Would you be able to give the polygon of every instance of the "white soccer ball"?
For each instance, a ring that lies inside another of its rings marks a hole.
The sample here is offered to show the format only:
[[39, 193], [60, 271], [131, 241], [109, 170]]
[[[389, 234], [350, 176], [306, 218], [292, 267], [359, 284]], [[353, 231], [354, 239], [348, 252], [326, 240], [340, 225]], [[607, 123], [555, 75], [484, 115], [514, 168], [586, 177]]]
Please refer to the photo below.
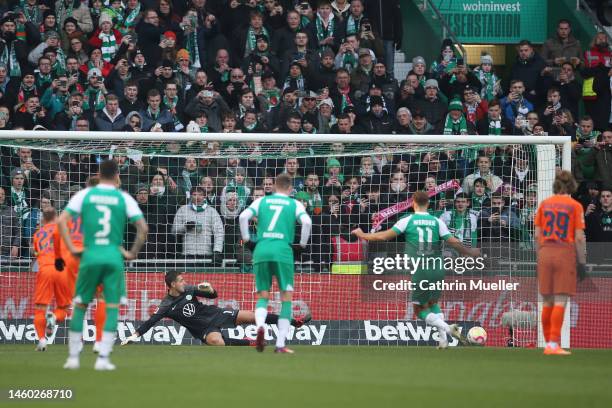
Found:
[[487, 337], [487, 333], [484, 328], [478, 326], [474, 326], [468, 331], [467, 338], [470, 343], [476, 345], [483, 345], [486, 343]]

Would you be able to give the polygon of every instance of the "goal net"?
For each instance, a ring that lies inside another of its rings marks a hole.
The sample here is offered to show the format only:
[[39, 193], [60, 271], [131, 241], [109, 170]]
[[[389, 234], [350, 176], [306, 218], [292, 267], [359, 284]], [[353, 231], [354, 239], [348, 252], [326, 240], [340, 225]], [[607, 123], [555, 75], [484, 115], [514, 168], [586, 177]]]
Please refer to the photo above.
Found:
[[[190, 134], [108, 134], [92, 132], [64, 139], [55, 133], [22, 132], [19, 139], [0, 138], [0, 215], [2, 223], [0, 282], [0, 342], [27, 342], [36, 339], [32, 323], [36, 270], [30, 243], [45, 208], [51, 206], [61, 212], [72, 195], [84, 187], [89, 177], [96, 174], [99, 161], [112, 157], [119, 165], [122, 188], [137, 199], [149, 226], [148, 240], [138, 259], [126, 264], [128, 303], [120, 312], [119, 338], [127, 337], [153, 312], [165, 293], [163, 273], [170, 269], [184, 270], [187, 282], [210, 281], [217, 290], [220, 298], [206, 301], [224, 307], [252, 310], [256, 299], [250, 251], [242, 247], [237, 216], [255, 199], [273, 192], [274, 176], [287, 172], [294, 180], [293, 197], [303, 203], [314, 221], [309, 249], [295, 260], [294, 316], [312, 315], [313, 321], [289, 334], [292, 344], [419, 345], [436, 344], [436, 331], [415, 318], [409, 290], [398, 285], [410, 279], [410, 273], [374, 270], [380, 259], [403, 254], [403, 236], [395, 242], [368, 245], [350, 234], [355, 227], [368, 231], [388, 229], [411, 210], [411, 194], [421, 189], [430, 195], [430, 213], [440, 218], [463, 244], [483, 249], [482, 269], [454, 262], [446, 271], [446, 280], [457, 285], [442, 292], [440, 306], [448, 321], [458, 322], [464, 331], [477, 324], [488, 331], [490, 346], [536, 346], [538, 335], [538, 304], [533, 236], [533, 215], [538, 202], [550, 195], [556, 169], [562, 167], [564, 138], [497, 137], [429, 137], [310, 135], [206, 135], [206, 140]], [[164, 320], [142, 338], [144, 343], [199, 344], [184, 328]], [[603, 346], [592, 342], [581, 325], [589, 325], [589, 315], [572, 316], [572, 346]], [[254, 337], [254, 325], [224, 331], [226, 337]], [[66, 323], [60, 324], [51, 341], [66, 343]], [[91, 310], [83, 337], [87, 342], [95, 338]], [[457, 255], [447, 248], [441, 248], [444, 259], [457, 260]], [[280, 309], [279, 293], [274, 289], [272, 311]], [[135, 230], [125, 230], [125, 245], [134, 241]], [[273, 338], [276, 328], [272, 326], [267, 334]], [[250, 227], [254, 237], [257, 226], [254, 222]]]

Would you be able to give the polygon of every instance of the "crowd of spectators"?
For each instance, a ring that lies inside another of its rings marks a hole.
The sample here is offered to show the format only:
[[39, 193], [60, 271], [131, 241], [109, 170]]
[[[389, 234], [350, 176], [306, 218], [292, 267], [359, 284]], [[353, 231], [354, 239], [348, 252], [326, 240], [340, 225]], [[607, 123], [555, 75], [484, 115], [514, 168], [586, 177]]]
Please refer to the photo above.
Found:
[[[150, 132], [299, 133], [493, 135], [570, 135], [574, 141], [572, 151], [573, 173], [581, 184], [580, 196], [591, 222], [590, 240], [612, 241], [611, 203], [612, 167], [611, 96], [612, 54], [606, 33], [599, 33], [585, 49], [572, 34], [570, 21], [560, 20], [556, 34], [538, 49], [526, 39], [517, 45], [517, 56], [506, 77], [501, 78], [491, 55], [483, 54], [478, 64], [469, 66], [450, 40], [443, 40], [438, 58], [428, 63], [422, 56], [411, 56], [412, 70], [402, 79], [394, 75], [395, 49], [410, 50], [410, 44], [404, 44], [399, 0], [296, 1], [292, 0], [92, 0], [23, 0], [3, 2], [0, 12], [0, 129]], [[294, 177], [295, 197], [304, 202], [315, 219], [309, 260], [324, 267], [352, 252], [342, 250], [359, 244], [348, 233], [352, 227], [372, 228], [372, 214], [407, 199], [414, 190], [431, 190], [450, 179], [458, 179], [462, 189], [433, 195], [433, 208], [457, 236], [474, 246], [480, 240], [529, 242], [536, 202], [536, 157], [530, 148], [511, 146], [471, 150], [386, 154], [384, 146], [372, 146], [372, 154], [345, 156], [346, 144], [332, 143], [326, 157], [312, 158], [289, 138], [279, 157], [245, 158], [236, 152], [258, 153], [258, 143], [231, 146], [208, 142], [193, 156], [198, 147], [170, 141], [158, 147], [162, 154], [148, 155], [122, 144], [112, 155], [120, 166], [123, 187], [136, 197], [149, 222], [151, 232], [146, 256], [222, 259], [247, 258], [239, 243], [237, 216], [253, 199], [271, 192], [274, 176], [284, 171]], [[100, 156], [89, 154], [2, 146], [0, 172], [0, 256], [16, 258], [29, 256], [29, 240], [38, 223], [40, 210], [49, 204], [60, 210], [95, 170]]]

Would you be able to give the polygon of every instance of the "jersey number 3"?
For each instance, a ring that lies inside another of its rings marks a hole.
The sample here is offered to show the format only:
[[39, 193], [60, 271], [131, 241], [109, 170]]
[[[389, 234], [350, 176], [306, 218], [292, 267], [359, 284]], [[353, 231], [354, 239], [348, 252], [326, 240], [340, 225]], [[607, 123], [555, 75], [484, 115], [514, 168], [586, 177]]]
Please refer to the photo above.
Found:
[[110, 234], [111, 228], [110, 219], [111, 221], [111, 210], [108, 206], [102, 205], [96, 205], [95, 209], [102, 213], [102, 215], [98, 222], [102, 227], [102, 229], [96, 232], [95, 235], [96, 238], [106, 238]]

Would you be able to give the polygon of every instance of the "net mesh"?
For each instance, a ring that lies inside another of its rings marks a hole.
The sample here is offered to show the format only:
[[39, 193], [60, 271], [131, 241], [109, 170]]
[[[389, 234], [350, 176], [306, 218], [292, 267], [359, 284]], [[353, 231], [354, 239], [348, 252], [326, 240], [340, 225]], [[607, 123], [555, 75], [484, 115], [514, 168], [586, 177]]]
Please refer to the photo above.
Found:
[[[251, 310], [256, 306], [251, 252], [242, 247], [237, 216], [253, 199], [272, 192], [274, 176], [286, 172], [294, 178], [294, 197], [304, 203], [314, 222], [309, 249], [296, 260], [294, 315], [312, 314], [314, 321], [290, 334], [291, 342], [307, 344], [436, 344], [436, 331], [415, 320], [409, 291], [373, 291], [375, 276], [368, 272], [374, 255], [394, 256], [402, 251], [396, 247], [367, 245], [349, 234], [356, 226], [366, 231], [388, 229], [404, 214], [413, 191], [424, 190], [430, 194], [430, 212], [444, 221], [455, 236], [469, 246], [481, 247], [488, 256], [484, 270], [448, 274], [453, 281], [481, 280], [486, 283], [519, 282], [519, 290], [445, 290], [440, 303], [448, 321], [458, 321], [466, 329], [479, 324], [488, 331], [490, 345], [533, 346], [537, 339], [537, 293], [533, 239], [533, 215], [538, 201], [546, 197], [560, 159], [559, 150], [534, 145], [285, 143], [197, 142], [56, 141], [36, 139], [1, 141], [1, 184], [5, 195], [2, 211], [2, 267], [0, 271], [0, 342], [34, 341], [32, 322], [36, 267], [32, 267], [31, 238], [40, 221], [41, 211], [51, 205], [61, 212], [71, 196], [84, 187], [89, 176], [96, 174], [99, 161], [111, 157], [119, 163], [122, 188], [134, 196], [144, 213], [150, 230], [148, 240], [138, 259], [127, 264], [128, 306], [121, 308], [119, 337], [127, 336], [153, 312], [166, 292], [162, 274], [170, 268], [185, 271], [187, 282], [211, 281], [221, 296], [209, 301], [222, 307]], [[200, 343], [175, 324], [165, 321], [144, 336], [144, 343]], [[226, 330], [226, 337], [254, 337], [253, 325]], [[56, 331], [54, 342], [66, 342], [65, 322]], [[200, 219], [192, 204], [206, 205], [206, 220]], [[135, 230], [128, 228], [125, 234], [126, 246], [134, 241]], [[576, 345], [593, 343], [577, 330]], [[278, 293], [274, 290], [272, 311], [280, 309]], [[91, 320], [84, 340], [93, 340]], [[186, 229], [184, 223], [193, 220], [196, 228]], [[577, 319], [574, 328], [587, 323]]]

